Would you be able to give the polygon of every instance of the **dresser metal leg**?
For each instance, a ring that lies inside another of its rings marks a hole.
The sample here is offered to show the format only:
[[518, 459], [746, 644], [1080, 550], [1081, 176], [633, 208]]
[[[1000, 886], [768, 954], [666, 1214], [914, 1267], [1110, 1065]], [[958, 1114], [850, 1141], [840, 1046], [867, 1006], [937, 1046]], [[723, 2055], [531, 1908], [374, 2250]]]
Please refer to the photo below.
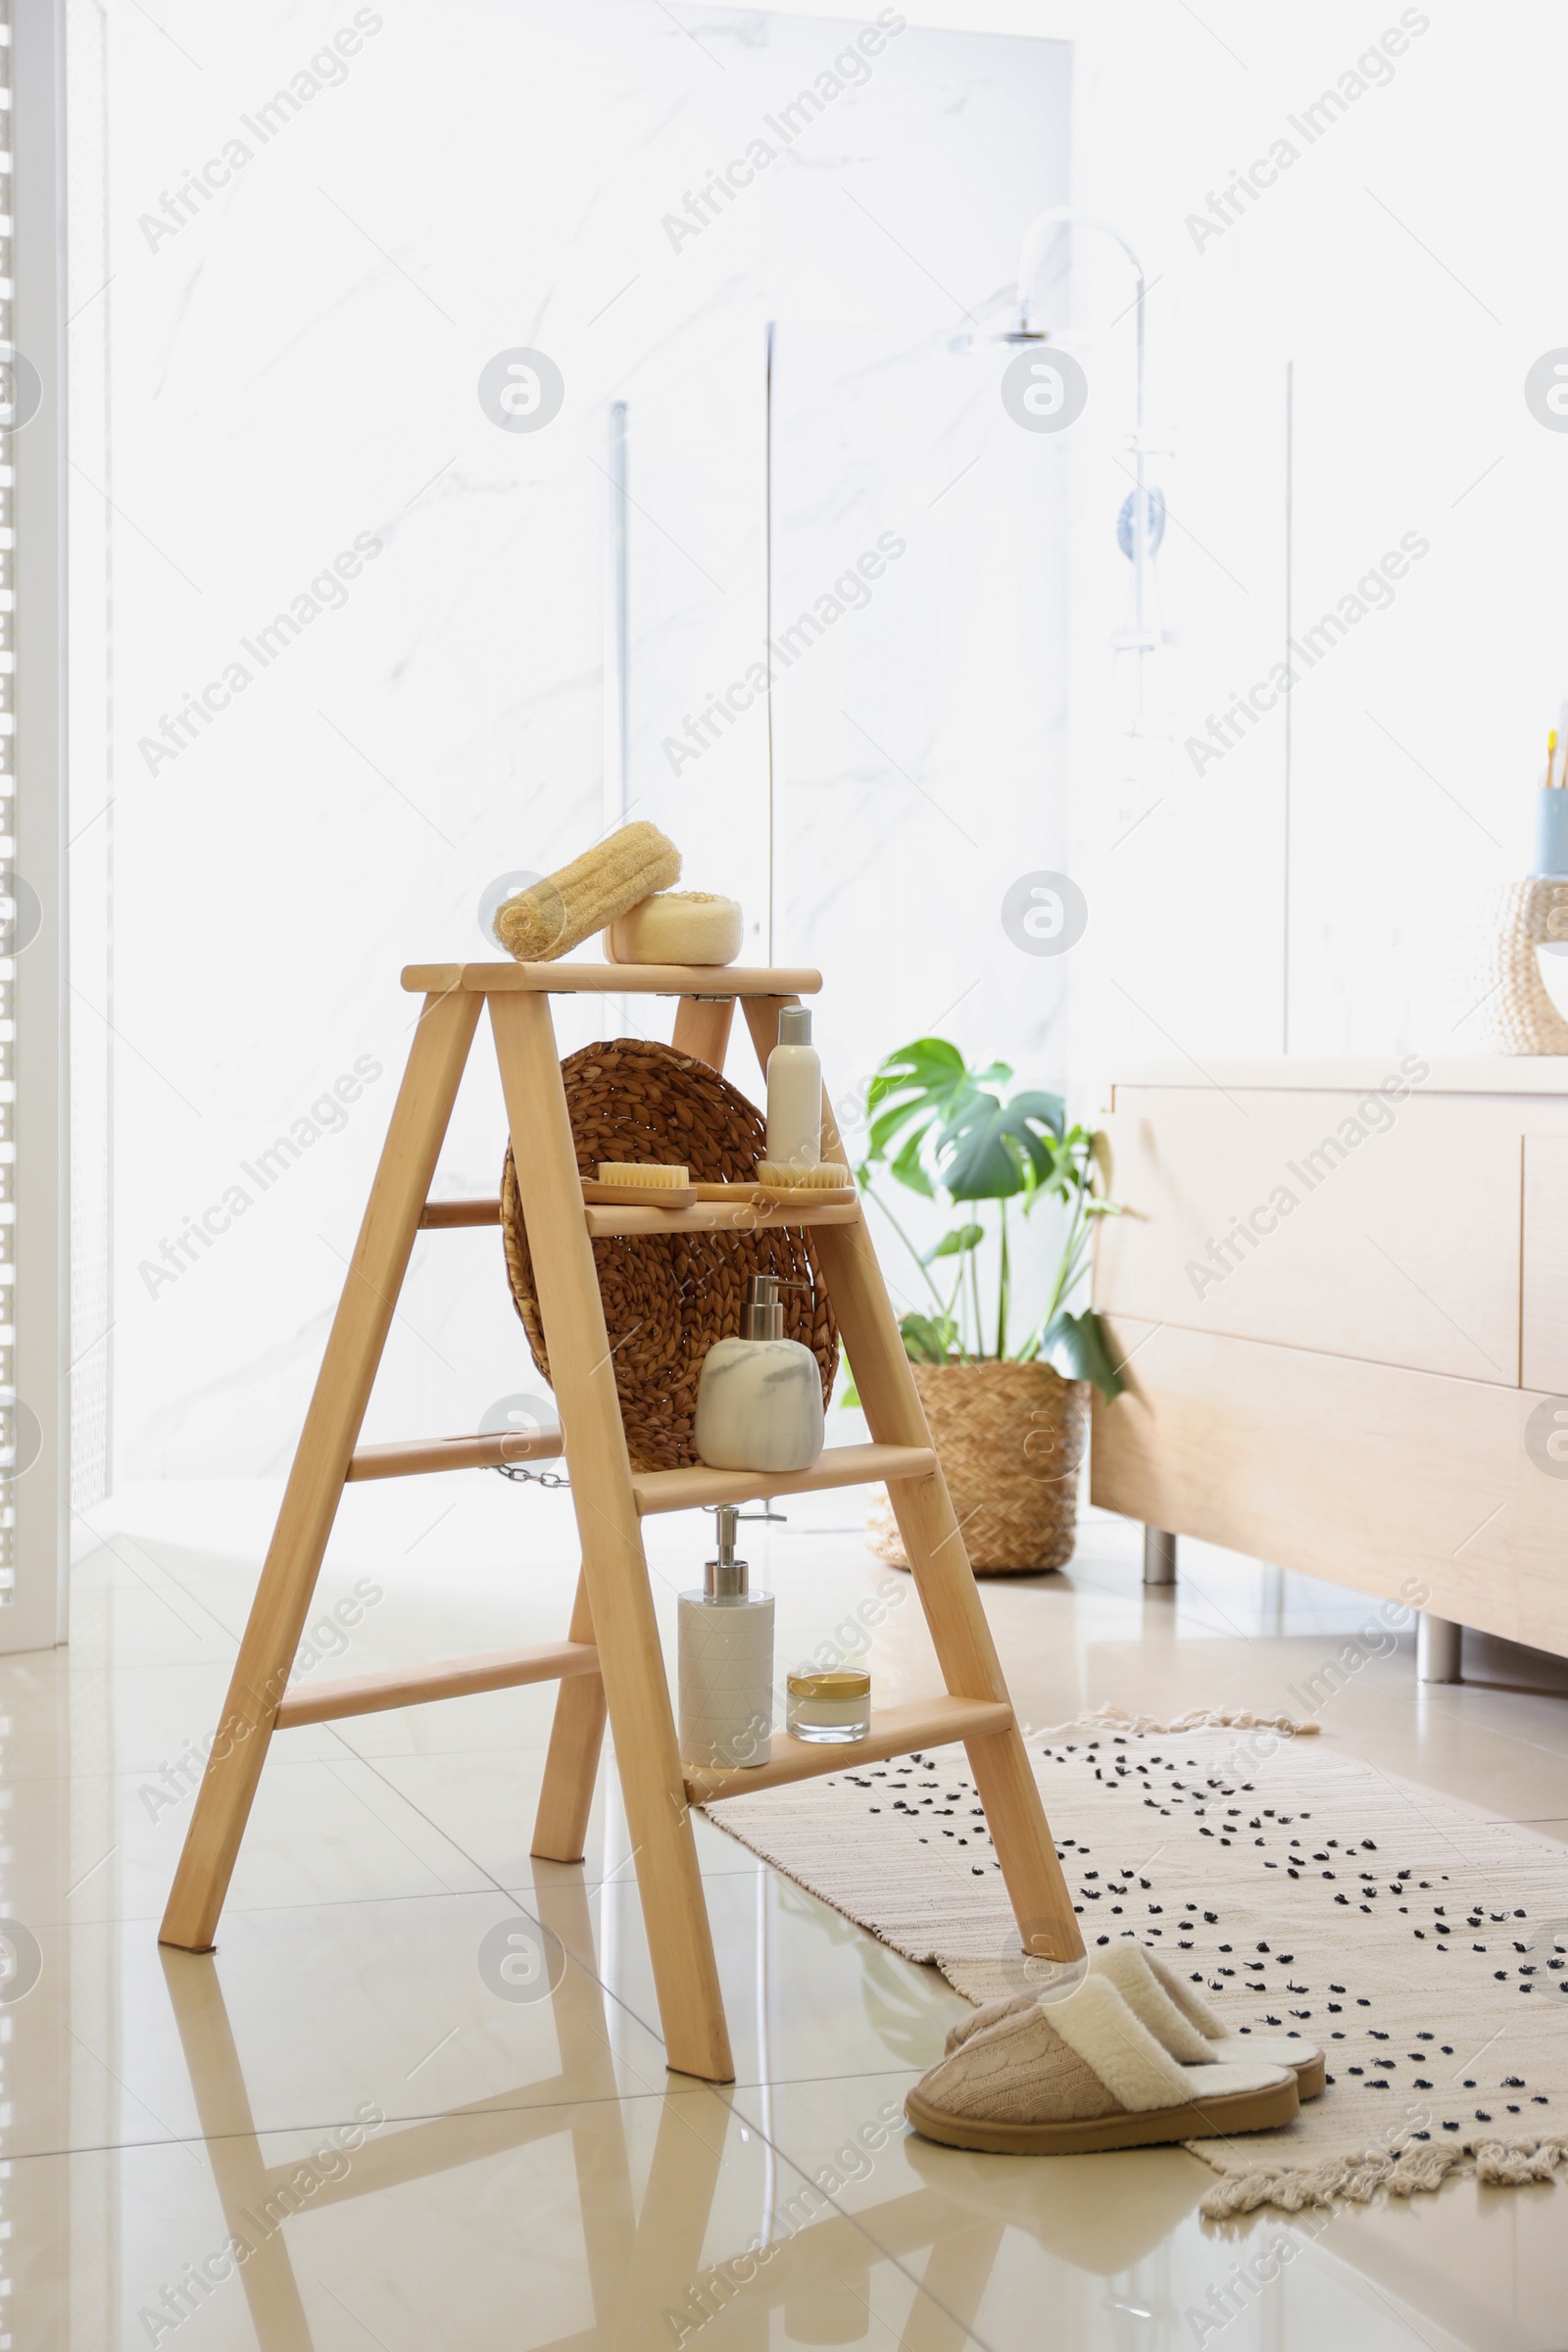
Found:
[[1423, 1683], [1453, 1684], [1461, 1681], [1461, 1655], [1462, 1626], [1422, 1611], [1417, 1619], [1417, 1678]]
[[1143, 1582], [1146, 1587], [1170, 1586], [1177, 1582], [1177, 1536], [1172, 1532], [1147, 1525], [1144, 1531]]

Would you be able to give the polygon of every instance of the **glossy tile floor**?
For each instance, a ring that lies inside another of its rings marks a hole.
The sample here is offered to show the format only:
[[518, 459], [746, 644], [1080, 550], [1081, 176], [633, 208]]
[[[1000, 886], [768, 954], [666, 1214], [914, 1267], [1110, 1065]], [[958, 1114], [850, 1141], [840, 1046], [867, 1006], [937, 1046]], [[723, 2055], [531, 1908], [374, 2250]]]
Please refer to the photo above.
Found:
[[[514, 1691], [281, 1735], [270, 1760], [214, 1958], [160, 1953], [155, 1931], [187, 1818], [193, 1748], [214, 1724], [278, 1490], [158, 1488], [119, 1497], [82, 1530], [72, 1647], [0, 1663], [5, 1835], [0, 1898], [14, 1951], [42, 1960], [32, 1988], [0, 2006], [0, 2352], [95, 2352], [157, 2343], [286, 2352], [426, 2352], [568, 2345], [576, 2352], [853, 2344], [932, 2352], [1184, 2348], [1224, 2338], [1228, 2352], [1471, 2346], [1532, 2352], [1568, 2343], [1568, 2190], [1484, 2191], [1466, 2181], [1410, 2203], [1214, 2229], [1196, 2210], [1213, 2176], [1179, 2150], [1039, 2162], [962, 2156], [906, 2135], [899, 2102], [964, 2006], [937, 1975], [903, 1962], [703, 1823], [697, 1831], [739, 2074], [724, 2091], [666, 2075], [613, 1773], [605, 1774], [582, 1868], [535, 1864], [527, 1850], [552, 1693]], [[1140, 1589], [1138, 1530], [1090, 1512], [1069, 1573], [984, 1588], [1021, 1713], [1044, 1726], [1106, 1699], [1168, 1711], [1223, 1701], [1272, 1713], [1369, 1613], [1354, 1593], [1190, 1544], [1175, 1592]], [[351, 1490], [311, 1621], [327, 1675], [555, 1637], [564, 1630], [574, 1559], [568, 1499], [475, 1474]], [[1399, 1775], [1553, 1837], [1568, 1836], [1568, 1664], [1471, 1639], [1464, 1688], [1420, 1690], [1408, 1634], [1326, 1706], [1324, 1736]], [[934, 1684], [911, 1589], [860, 1544], [861, 1494], [795, 1500], [787, 1526], [749, 1529], [754, 1572], [777, 1592], [780, 1662], [829, 1637], [866, 1597], [888, 1599], [870, 1661], [883, 1699]], [[676, 1590], [698, 1580], [711, 1523], [694, 1516], [650, 1522], [659, 1610], [671, 1638]]]

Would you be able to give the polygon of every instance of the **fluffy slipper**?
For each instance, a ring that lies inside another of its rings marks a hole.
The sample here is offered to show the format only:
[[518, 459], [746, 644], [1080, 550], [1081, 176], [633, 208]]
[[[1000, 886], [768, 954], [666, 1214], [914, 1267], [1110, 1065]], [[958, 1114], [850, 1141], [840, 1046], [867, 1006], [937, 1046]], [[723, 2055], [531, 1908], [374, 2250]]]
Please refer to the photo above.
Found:
[[1182, 2066], [1161, 2046], [1107, 1979], [1091, 1974], [1068, 1997], [1046, 2008], [1027, 1995], [1004, 2005], [996, 2021], [973, 2032], [925, 2075], [906, 2099], [906, 2114], [916, 2132], [943, 2144], [997, 2153], [1042, 2154], [1090, 2152], [1283, 2128], [1299, 2110], [1295, 2072], [1257, 2062]]
[[[1171, 2055], [1183, 2064], [1229, 2062], [1292, 2068], [1297, 2075], [1298, 2097], [1304, 2101], [1322, 2094], [1326, 2081], [1323, 2051], [1298, 2036], [1244, 2034], [1229, 2032], [1203, 1998], [1162, 1957], [1127, 1940], [1091, 1954], [1090, 1971], [1113, 1983], [1137, 2017]], [[1037, 1995], [1023, 1994], [986, 2004], [958, 2022], [947, 2034], [946, 2054], [950, 2056], [978, 2033], [1037, 2001]]]
[[945, 2055], [950, 2056], [976, 2034], [987, 2030], [1006, 2017], [1037, 2005], [1037, 1996], [1033, 1993], [1024, 1993], [992, 2001], [975, 2009], [950, 2029], [945, 2040]]
[[1297, 2074], [1298, 2097], [1304, 2101], [1322, 2094], [1325, 2082], [1325, 2060], [1321, 2049], [1295, 2035], [1242, 2034], [1230, 2032], [1190, 1983], [1162, 1957], [1128, 1940], [1091, 1954], [1091, 1972], [1113, 1982], [1134, 2012], [1172, 2055], [1183, 2063], [1235, 2062], [1289, 2067]]

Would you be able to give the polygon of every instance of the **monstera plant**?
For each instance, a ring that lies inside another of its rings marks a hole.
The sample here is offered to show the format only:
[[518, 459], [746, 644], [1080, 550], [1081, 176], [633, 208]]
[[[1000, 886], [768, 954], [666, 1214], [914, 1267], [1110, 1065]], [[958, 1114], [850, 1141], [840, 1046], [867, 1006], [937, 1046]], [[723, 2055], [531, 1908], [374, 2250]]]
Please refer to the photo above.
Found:
[[[1102, 1190], [1102, 1139], [1083, 1125], [1067, 1126], [1061, 1097], [1033, 1089], [1004, 1092], [1014, 1073], [1002, 1061], [971, 1069], [955, 1044], [923, 1037], [886, 1056], [868, 1089], [868, 1143], [857, 1177], [907, 1250], [928, 1295], [928, 1304], [902, 1317], [900, 1327], [976, 1567], [1012, 1568], [1058, 1566], [1072, 1549], [1074, 1483], [1086, 1428], [1087, 1383], [1111, 1402], [1124, 1387], [1106, 1333], [1092, 1306], [1071, 1303], [1088, 1265], [1097, 1220], [1120, 1212]], [[1016, 1307], [1015, 1265], [1049, 1208], [1055, 1210], [1043, 1307], [1025, 1324]], [[918, 1248], [889, 1202], [884, 1177], [926, 1200], [948, 1203], [958, 1220], [930, 1248]], [[872, 1544], [890, 1559], [903, 1557], [886, 1506], [873, 1518]], [[983, 1289], [981, 1267], [988, 1241], [994, 1244], [992, 1275]]]
[[[1072, 1375], [1090, 1381], [1110, 1400], [1122, 1390], [1102, 1324], [1093, 1309], [1067, 1307], [1087, 1264], [1096, 1220], [1119, 1211], [1097, 1188], [1101, 1173], [1095, 1134], [1081, 1125], [1065, 1127], [1062, 1098], [1036, 1090], [1001, 1093], [1014, 1073], [1002, 1061], [971, 1070], [956, 1045], [929, 1037], [901, 1048], [883, 1061], [868, 1090], [869, 1136], [858, 1181], [882, 1209], [919, 1268], [932, 1301], [929, 1311], [906, 1314], [901, 1324], [910, 1359], [939, 1364], [987, 1360], [1030, 1361], [1056, 1352]], [[1014, 1331], [1013, 1252], [1042, 1202], [1056, 1202], [1064, 1213], [1043, 1311], [1027, 1330]], [[919, 1196], [979, 1212], [961, 1218], [930, 1249], [918, 1250], [875, 1186], [876, 1175], [882, 1170]], [[979, 1256], [987, 1236], [985, 1208], [995, 1203], [996, 1288], [989, 1324], [980, 1289]], [[1017, 1223], [1009, 1224], [1008, 1202], [1019, 1202]]]

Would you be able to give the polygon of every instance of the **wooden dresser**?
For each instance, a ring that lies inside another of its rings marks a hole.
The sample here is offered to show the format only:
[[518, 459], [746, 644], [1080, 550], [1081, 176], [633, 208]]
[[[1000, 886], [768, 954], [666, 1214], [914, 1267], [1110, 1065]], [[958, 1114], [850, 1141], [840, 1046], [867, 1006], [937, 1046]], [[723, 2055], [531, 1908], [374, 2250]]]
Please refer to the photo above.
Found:
[[[1102, 1224], [1094, 1291], [1134, 1389], [1110, 1407], [1095, 1398], [1091, 1498], [1152, 1529], [1191, 1535], [1396, 1601], [1425, 1586], [1430, 1629], [1470, 1626], [1568, 1656], [1568, 1057], [1526, 1057], [1430, 1063], [1415, 1054], [1398, 1061], [1294, 1061], [1139, 1070], [1117, 1081], [1102, 1124], [1111, 1145], [1111, 1192], [1129, 1213]], [[1422, 1646], [1434, 1680], [1457, 1670], [1457, 1637]]]

